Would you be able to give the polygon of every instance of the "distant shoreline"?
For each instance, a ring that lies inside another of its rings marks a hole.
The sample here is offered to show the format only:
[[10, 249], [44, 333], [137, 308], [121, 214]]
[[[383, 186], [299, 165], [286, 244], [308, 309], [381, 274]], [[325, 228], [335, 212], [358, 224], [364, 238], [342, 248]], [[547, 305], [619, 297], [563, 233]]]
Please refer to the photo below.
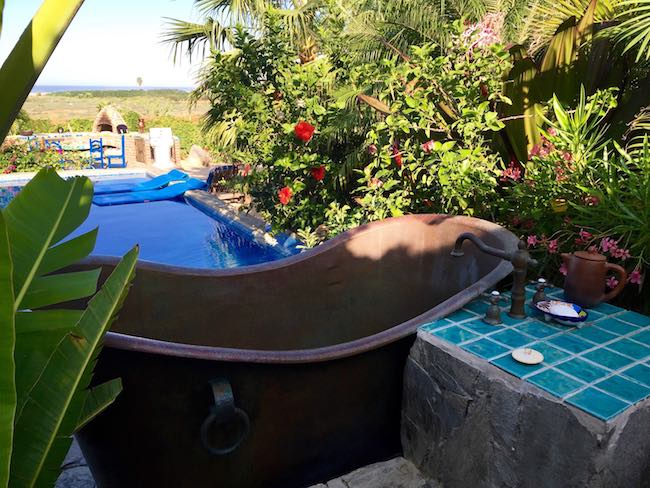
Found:
[[134, 86], [110, 86], [74, 85], [35, 85], [31, 91], [31, 94], [44, 94], [70, 92], [99, 92], [104, 91], [108, 92], [115, 91], [164, 91], [164, 90], [189, 92], [193, 89], [190, 87], [175, 87], [171, 86], [167, 87], [147, 86], [140, 87]]

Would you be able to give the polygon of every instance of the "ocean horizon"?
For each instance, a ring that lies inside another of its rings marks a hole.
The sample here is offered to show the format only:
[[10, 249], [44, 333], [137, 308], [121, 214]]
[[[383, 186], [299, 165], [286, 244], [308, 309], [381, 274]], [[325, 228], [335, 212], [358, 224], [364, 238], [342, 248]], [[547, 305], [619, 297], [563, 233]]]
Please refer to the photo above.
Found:
[[32, 88], [31, 93], [51, 93], [75, 91], [116, 91], [141, 90], [145, 91], [154, 90], [180, 90], [189, 92], [193, 87], [171, 86], [112, 86], [90, 85], [36, 85]]

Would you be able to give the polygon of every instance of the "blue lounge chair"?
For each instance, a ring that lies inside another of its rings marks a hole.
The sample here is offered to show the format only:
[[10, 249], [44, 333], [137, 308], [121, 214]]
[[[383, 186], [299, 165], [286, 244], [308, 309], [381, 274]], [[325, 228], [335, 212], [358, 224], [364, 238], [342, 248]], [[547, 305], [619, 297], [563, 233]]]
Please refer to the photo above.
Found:
[[98, 139], [89, 139], [89, 151], [90, 167], [94, 168], [96, 167], [101, 168], [105, 168], [104, 159], [104, 154], [103, 139], [102, 138]]
[[[125, 137], [122, 133], [121, 140], [121, 153], [117, 155], [106, 155], [108, 169], [109, 168], [126, 168], [125, 147]], [[114, 163], [113, 161], [122, 161], [118, 163]]]
[[186, 191], [204, 189], [207, 183], [197, 179], [191, 178], [188, 180], [173, 184], [160, 189], [143, 191], [97, 195], [93, 198], [93, 204], [100, 206], [105, 206], [138, 203], [151, 202], [165, 200], [171, 200], [182, 196]]
[[177, 182], [185, 181], [189, 179], [189, 175], [181, 171], [174, 169], [167, 173], [141, 183], [134, 184], [130, 183], [117, 183], [99, 182], [95, 184], [94, 195], [134, 192], [161, 189], [172, 183]]

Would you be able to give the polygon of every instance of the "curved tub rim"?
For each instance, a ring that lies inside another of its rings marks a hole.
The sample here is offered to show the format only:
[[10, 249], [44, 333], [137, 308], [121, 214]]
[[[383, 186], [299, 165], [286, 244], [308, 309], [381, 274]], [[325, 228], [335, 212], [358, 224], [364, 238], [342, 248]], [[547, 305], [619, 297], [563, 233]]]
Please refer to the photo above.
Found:
[[[128, 351], [135, 351], [166, 356], [215, 361], [278, 364], [292, 364], [321, 362], [346, 358], [375, 349], [404, 338], [416, 332], [418, 327], [442, 317], [477, 297], [491, 285], [506, 277], [513, 269], [511, 263], [502, 260], [494, 269], [473, 284], [419, 315], [375, 334], [351, 341], [318, 348], [286, 350], [269, 350], [230, 348], [180, 343], [108, 331], [103, 345], [107, 347]], [[330, 249], [351, 240], [356, 236], [387, 225], [402, 224], [406, 220], [429, 222], [451, 219], [465, 221], [478, 230], [484, 230], [499, 234], [505, 242], [512, 241], [512, 250], [516, 249], [518, 238], [508, 230], [494, 223], [477, 218], [442, 214], [416, 214], [368, 223], [345, 232], [315, 248], [287, 258], [260, 264], [227, 269], [207, 269], [182, 267], [140, 260], [137, 268], [172, 274], [202, 276], [228, 276], [259, 273], [286, 267], [326, 252]], [[112, 256], [90, 256], [81, 263], [95, 266], [116, 265], [120, 259]]]

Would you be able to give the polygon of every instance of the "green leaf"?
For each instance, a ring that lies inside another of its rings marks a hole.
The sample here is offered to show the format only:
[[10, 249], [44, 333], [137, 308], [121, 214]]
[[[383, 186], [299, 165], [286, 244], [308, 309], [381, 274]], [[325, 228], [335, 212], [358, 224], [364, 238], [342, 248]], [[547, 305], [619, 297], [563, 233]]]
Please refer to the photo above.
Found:
[[534, 81], [537, 74], [537, 70], [534, 62], [527, 54], [524, 46], [513, 46], [510, 51], [513, 61], [513, 66], [504, 87], [504, 91], [513, 104], [502, 107], [503, 117], [516, 117], [505, 122], [505, 131], [512, 150], [519, 161], [526, 161], [531, 148], [540, 141], [537, 98], [534, 92]]
[[104, 284], [102, 288], [90, 301], [79, 322], [70, 333], [66, 335], [54, 352], [41, 376], [30, 392], [27, 402], [16, 418], [16, 432], [20, 434], [20, 442], [16, 443], [12, 459], [10, 485], [18, 487], [30, 487], [36, 484], [46, 484], [56, 479], [58, 467], [65, 456], [72, 435], [81, 417], [85, 398], [81, 393], [89, 386], [93, 366], [99, 352], [102, 339], [115, 317], [124, 299], [133, 276], [138, 254], [137, 246], [126, 255]]
[[[38, 173], [11, 202], [3, 212], [7, 225], [14, 268], [15, 311], [24, 307], [22, 303], [32, 282], [38, 278], [41, 268], [49, 273], [62, 268], [47, 258], [48, 251], [84, 222], [89, 212], [93, 193], [92, 184], [88, 178], [76, 178], [66, 181], [59, 177], [53, 169], [46, 169]], [[76, 258], [80, 257], [79, 248], [92, 249], [90, 240], [94, 246], [95, 234], [91, 232], [79, 237], [75, 245], [54, 250], [62, 258], [62, 250], [69, 252]], [[70, 265], [71, 259], [66, 258], [59, 262], [64, 266]], [[79, 246], [82, 240], [88, 241]]]
[[[0, 143], [3, 141], [28, 95], [67, 28], [83, 3], [83, 0], [43, 0], [40, 7], [0, 69], [0, 128]], [[0, 6], [0, 16], [4, 5], [3, 0]]]
[[122, 390], [122, 381], [118, 378], [102, 384], [91, 389], [87, 392], [83, 406], [80, 418], [75, 429], [76, 432], [81, 429], [103, 411], [111, 404], [112, 404]]
[[99, 268], [94, 270], [39, 277], [34, 279], [22, 302], [21, 307], [27, 309], [35, 309], [57, 304], [76, 300], [90, 296], [96, 291], [100, 272]]
[[13, 430], [17, 393], [16, 395], [14, 348], [15, 344], [14, 303], [12, 275], [12, 263], [7, 230], [2, 212], [0, 212], [0, 289], [3, 294], [0, 300], [0, 488], [8, 485], [13, 438]]
[[70, 332], [79, 320], [82, 314], [82, 310], [62, 310], [58, 309], [29, 312], [20, 312], [16, 314], [16, 337], [15, 358], [20, 367], [16, 372], [17, 411], [21, 410], [27, 398], [29, 391], [42, 373], [50, 357], [65, 335]]

